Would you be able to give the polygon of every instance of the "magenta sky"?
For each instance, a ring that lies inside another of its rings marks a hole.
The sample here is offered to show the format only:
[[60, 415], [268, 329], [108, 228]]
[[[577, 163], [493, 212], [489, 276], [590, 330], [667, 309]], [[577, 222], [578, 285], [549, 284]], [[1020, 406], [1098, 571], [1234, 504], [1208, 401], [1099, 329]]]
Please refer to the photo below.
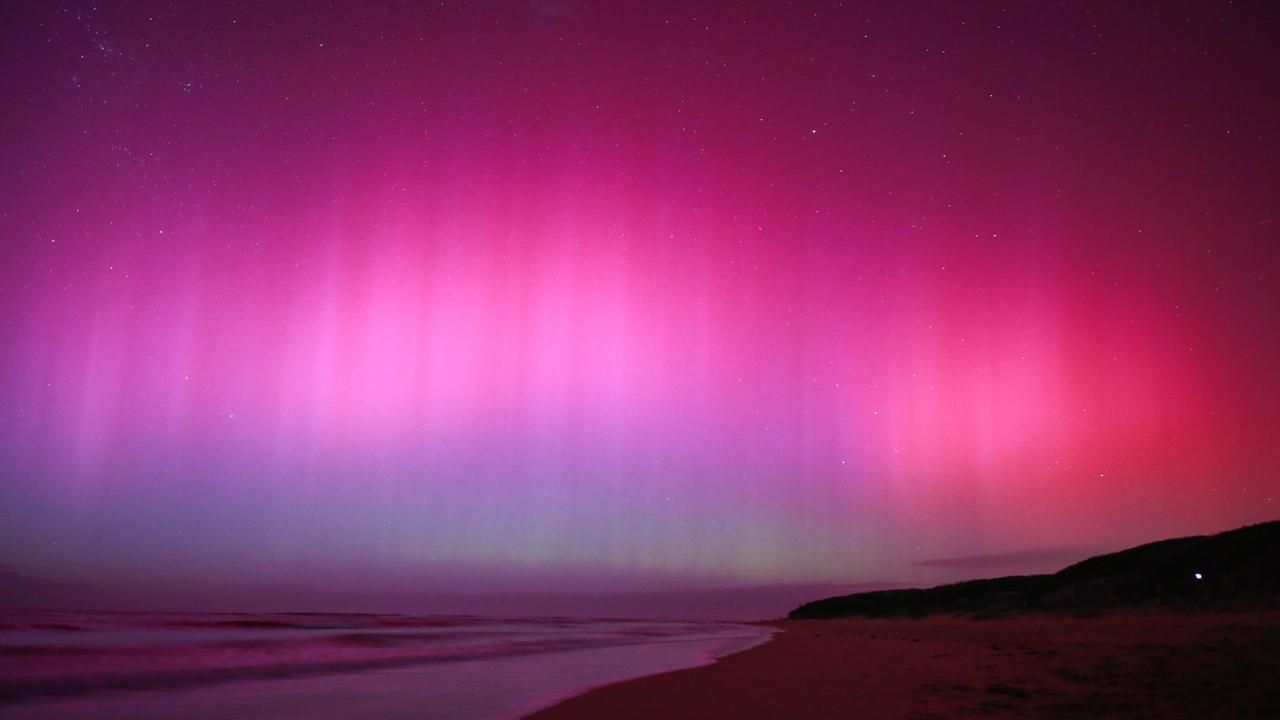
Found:
[[987, 572], [980, 556], [1064, 557], [1171, 535], [1221, 530], [1279, 515], [1280, 345], [1277, 13], [1265, 3], [670, 3], [350, 3], [331, 11], [311, 2], [90, 5], [7, 2], [0, 16], [0, 564], [31, 578], [157, 588], [286, 584], [360, 593], [409, 589], [570, 591], [732, 583], [930, 581]]

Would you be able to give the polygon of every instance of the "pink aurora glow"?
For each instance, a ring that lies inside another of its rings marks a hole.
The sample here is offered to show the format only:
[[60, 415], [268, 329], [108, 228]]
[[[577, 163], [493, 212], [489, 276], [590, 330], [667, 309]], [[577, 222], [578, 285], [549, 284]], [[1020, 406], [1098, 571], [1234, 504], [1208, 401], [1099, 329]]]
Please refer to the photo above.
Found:
[[0, 472], [0, 561], [68, 580], [131, 578], [181, 585], [186, 566], [224, 582], [317, 581], [341, 588], [409, 574], [428, 584], [491, 587], [505, 573], [549, 589], [643, 585], [653, 576], [691, 582], [828, 582], [933, 579], [925, 559], [1057, 547], [1118, 545], [1274, 518], [1279, 340], [1275, 319], [1276, 101], [1256, 61], [1266, 46], [1246, 18], [1224, 8], [1230, 41], [1158, 11], [1106, 9], [1107, 37], [1082, 41], [1075, 32], [1097, 19], [1078, 7], [1051, 24], [1030, 10], [937, 14], [908, 30], [912, 10], [691, 11], [678, 4], [623, 11], [574, 6], [554, 14], [513, 7], [315, 12], [305, 3], [288, 27], [224, 8], [176, 14], [130, 7], [69, 15], [39, 8], [9, 11], [58, 41], [6, 33], [6, 57], [28, 61], [31, 73], [3, 78], [5, 97], [22, 98], [4, 133]]

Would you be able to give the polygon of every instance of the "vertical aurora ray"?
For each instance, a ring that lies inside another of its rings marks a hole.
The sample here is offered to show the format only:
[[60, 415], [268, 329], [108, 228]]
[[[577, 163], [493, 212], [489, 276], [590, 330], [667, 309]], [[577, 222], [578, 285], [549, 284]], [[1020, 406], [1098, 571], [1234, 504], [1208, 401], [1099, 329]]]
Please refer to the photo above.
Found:
[[[1147, 11], [1106, 9], [1107, 37], [1085, 43], [1072, 33], [1088, 13], [1074, 7], [1052, 24], [1028, 11], [939, 15], [908, 31], [909, 9], [778, 15], [771, 9], [694, 12], [675, 6], [620, 11], [577, 5], [560, 14], [499, 7], [375, 11], [292, 7], [288, 28], [235, 9], [6, 10], [4, 52], [9, 100], [1, 160], [0, 562], [66, 579], [182, 585], [195, 564], [205, 582], [322, 582], [331, 586], [576, 589], [682, 583], [890, 580], [927, 578], [924, 559], [1034, 548], [1112, 546], [1274, 517], [1279, 346], [1275, 302], [1276, 104], [1258, 70], [1265, 22], [1225, 8], [1222, 36]], [[1134, 43], [1155, 57], [1144, 65], [1124, 60]], [[1168, 47], [1210, 48], [1195, 58]]]

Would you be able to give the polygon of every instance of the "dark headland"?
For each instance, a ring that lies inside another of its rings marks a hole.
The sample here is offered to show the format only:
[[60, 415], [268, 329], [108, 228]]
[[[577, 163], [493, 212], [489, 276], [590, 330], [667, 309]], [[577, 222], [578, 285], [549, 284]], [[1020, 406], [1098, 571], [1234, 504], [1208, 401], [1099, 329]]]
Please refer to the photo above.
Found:
[[791, 620], [844, 617], [918, 617], [938, 613], [1006, 613], [1020, 611], [1095, 611], [1157, 606], [1176, 608], [1257, 606], [1273, 606], [1280, 595], [1280, 521], [1272, 521], [1213, 535], [1169, 539], [1083, 560], [1052, 574], [1013, 576], [967, 581], [924, 589], [896, 589], [838, 596], [804, 604], [789, 614]]
[[1088, 559], [1051, 574], [977, 580], [932, 588], [861, 593], [811, 602], [796, 609], [787, 620], [767, 623], [781, 630], [770, 642], [701, 667], [646, 677], [593, 690], [533, 715], [541, 720], [601, 718], [909, 718], [927, 720], [962, 717], [1009, 718], [1280, 718], [1280, 522], [1269, 522], [1215, 535], [1172, 539]]

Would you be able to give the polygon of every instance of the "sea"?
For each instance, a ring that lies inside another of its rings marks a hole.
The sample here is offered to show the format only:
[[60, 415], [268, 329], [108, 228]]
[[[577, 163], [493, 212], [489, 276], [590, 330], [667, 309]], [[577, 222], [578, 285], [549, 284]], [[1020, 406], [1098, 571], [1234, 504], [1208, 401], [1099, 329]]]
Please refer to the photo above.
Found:
[[734, 623], [649, 621], [618, 619], [540, 618], [370, 614], [234, 614], [59, 612], [0, 613], [0, 718], [19, 720], [271, 719], [276, 720], [489, 720], [517, 718], [593, 687], [662, 672], [701, 665], [768, 640], [772, 628]]

